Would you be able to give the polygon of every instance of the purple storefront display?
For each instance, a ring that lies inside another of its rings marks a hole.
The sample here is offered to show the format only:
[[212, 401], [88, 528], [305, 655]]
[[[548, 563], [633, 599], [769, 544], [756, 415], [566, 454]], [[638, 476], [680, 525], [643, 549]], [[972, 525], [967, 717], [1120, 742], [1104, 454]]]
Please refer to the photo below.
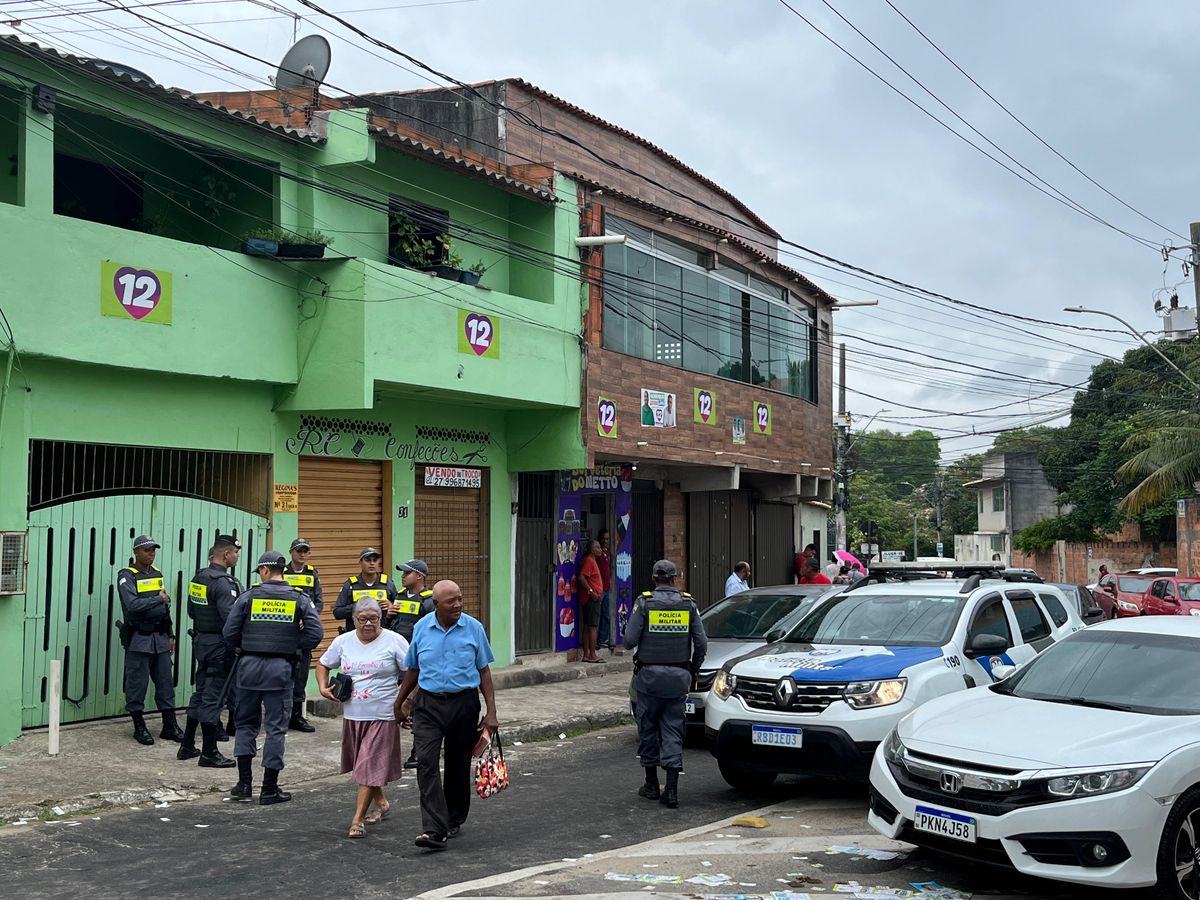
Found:
[[621, 643], [632, 605], [632, 542], [631, 523], [633, 472], [631, 465], [601, 463], [592, 469], [564, 471], [560, 476], [555, 558], [557, 566], [555, 620], [557, 624], [555, 650], [561, 652], [579, 647], [579, 604], [575, 584], [575, 575], [583, 544], [582, 497], [589, 494], [609, 493], [615, 496], [613, 509], [616, 522], [610, 543], [613, 554], [613, 599], [616, 609], [614, 642]]

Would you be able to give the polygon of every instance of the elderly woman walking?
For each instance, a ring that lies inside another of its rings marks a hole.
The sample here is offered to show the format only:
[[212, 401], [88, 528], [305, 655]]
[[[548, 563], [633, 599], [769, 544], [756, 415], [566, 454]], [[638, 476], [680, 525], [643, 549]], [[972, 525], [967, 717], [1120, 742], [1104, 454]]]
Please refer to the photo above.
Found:
[[338, 700], [329, 683], [330, 670], [337, 669], [354, 679], [351, 696], [344, 704], [341, 758], [341, 772], [352, 772], [352, 781], [358, 785], [357, 804], [348, 834], [348, 838], [364, 838], [367, 824], [375, 824], [389, 816], [390, 806], [383, 793], [383, 786], [402, 777], [403, 767], [399, 726], [394, 717], [394, 706], [405, 667], [404, 660], [409, 644], [400, 634], [381, 628], [382, 613], [379, 603], [372, 599], [363, 599], [354, 606], [352, 617], [354, 629], [336, 637], [319, 660], [316, 674], [320, 693], [329, 700]]

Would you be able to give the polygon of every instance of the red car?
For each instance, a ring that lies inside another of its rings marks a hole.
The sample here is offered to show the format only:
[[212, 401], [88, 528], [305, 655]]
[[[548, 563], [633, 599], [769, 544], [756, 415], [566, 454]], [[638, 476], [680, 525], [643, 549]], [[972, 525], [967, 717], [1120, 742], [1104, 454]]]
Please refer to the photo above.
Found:
[[1146, 590], [1142, 602], [1142, 615], [1189, 615], [1200, 616], [1200, 578], [1155, 578], [1150, 588]]
[[1103, 578], [1092, 593], [1094, 597], [1110, 618], [1138, 616], [1142, 615], [1142, 603], [1144, 595], [1157, 577], [1148, 575], [1110, 574]]

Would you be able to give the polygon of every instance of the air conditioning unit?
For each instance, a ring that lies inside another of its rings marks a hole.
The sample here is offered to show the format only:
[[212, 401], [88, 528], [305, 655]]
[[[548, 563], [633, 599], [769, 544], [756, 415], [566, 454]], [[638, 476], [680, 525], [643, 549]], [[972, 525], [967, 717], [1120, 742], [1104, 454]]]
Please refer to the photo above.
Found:
[[25, 578], [26, 564], [27, 532], [0, 532], [0, 595], [22, 594], [26, 592]]

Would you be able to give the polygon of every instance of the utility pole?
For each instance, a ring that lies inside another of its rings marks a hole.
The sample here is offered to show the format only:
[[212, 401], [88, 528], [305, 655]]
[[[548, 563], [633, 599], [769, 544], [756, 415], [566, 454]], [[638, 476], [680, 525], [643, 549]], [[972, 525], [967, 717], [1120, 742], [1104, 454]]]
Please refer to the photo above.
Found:
[[837, 549], [843, 551], [847, 550], [847, 519], [849, 506], [848, 487], [848, 439], [849, 419], [846, 406], [846, 347], [843, 342], [839, 347], [839, 404], [836, 443], [836, 474], [838, 485], [836, 500], [836, 541]]
[[919, 513], [913, 513], [913, 561], [917, 560], [918, 556], [918, 523]]
[[1192, 252], [1191, 259], [1192, 273], [1196, 300], [1195, 307], [1196, 315], [1197, 335], [1200, 339], [1200, 280], [1196, 280], [1200, 265], [1200, 223], [1192, 222], [1190, 228], [1191, 248]]

